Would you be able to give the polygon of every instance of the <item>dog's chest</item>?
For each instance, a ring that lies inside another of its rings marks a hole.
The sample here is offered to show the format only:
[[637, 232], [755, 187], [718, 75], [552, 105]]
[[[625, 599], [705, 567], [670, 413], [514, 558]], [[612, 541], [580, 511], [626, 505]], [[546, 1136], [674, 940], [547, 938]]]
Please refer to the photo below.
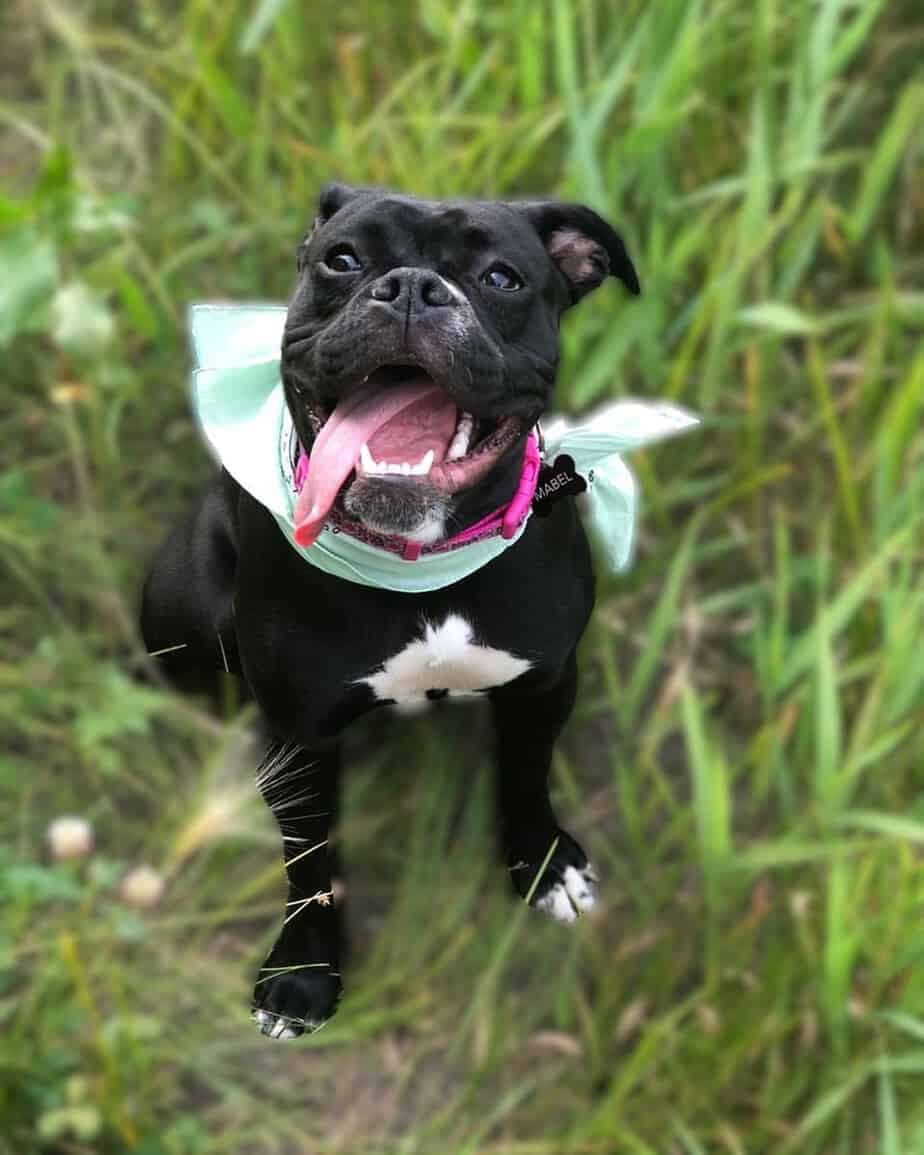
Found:
[[368, 685], [378, 701], [410, 703], [445, 697], [471, 696], [512, 681], [530, 669], [532, 663], [518, 654], [486, 644], [476, 637], [472, 624], [459, 614], [450, 614], [440, 621], [423, 621], [418, 635], [397, 651], [389, 656], [375, 669], [356, 679], [356, 683]]

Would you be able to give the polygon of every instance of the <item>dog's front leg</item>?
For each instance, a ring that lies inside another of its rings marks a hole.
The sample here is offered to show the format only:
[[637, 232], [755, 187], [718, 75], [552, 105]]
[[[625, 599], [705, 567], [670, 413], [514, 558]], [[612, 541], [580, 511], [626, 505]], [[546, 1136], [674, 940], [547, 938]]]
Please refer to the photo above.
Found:
[[548, 779], [554, 744], [572, 709], [577, 689], [576, 663], [573, 653], [557, 676], [534, 685], [527, 679], [492, 690], [497, 746], [497, 786], [502, 846], [514, 887], [522, 897], [530, 896], [531, 904], [559, 922], [572, 923], [581, 914], [591, 909], [596, 899], [596, 877], [581, 846], [559, 826], [549, 798]]
[[337, 745], [312, 750], [290, 743], [271, 746], [258, 775], [258, 787], [274, 814], [283, 836], [283, 851], [288, 882], [288, 896], [281, 932], [261, 969], [254, 990], [254, 1018], [263, 1034], [286, 1040], [316, 1029], [334, 1013], [341, 994], [339, 917], [334, 906], [331, 875], [332, 854], [330, 845], [337, 802], [340, 754]]

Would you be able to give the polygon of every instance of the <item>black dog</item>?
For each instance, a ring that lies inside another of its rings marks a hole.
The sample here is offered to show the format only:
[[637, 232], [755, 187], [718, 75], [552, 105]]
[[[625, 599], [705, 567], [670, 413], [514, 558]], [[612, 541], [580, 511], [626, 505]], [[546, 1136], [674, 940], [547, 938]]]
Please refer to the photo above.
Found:
[[[144, 591], [143, 634], [151, 652], [185, 643], [161, 659], [173, 676], [228, 668], [243, 677], [277, 742], [258, 781], [284, 835], [290, 899], [286, 921], [255, 986], [255, 1017], [264, 1034], [289, 1038], [319, 1025], [334, 1012], [341, 993], [338, 921], [331, 894], [332, 828], [339, 770], [338, 735], [351, 720], [380, 705], [463, 692], [487, 694], [496, 725], [498, 798], [504, 851], [516, 890], [558, 921], [571, 922], [595, 902], [594, 874], [580, 845], [558, 826], [546, 786], [554, 742], [571, 711], [576, 691], [575, 649], [592, 609], [594, 583], [587, 543], [570, 495], [527, 523], [521, 537], [484, 567], [446, 587], [415, 595], [363, 585], [324, 573], [299, 555], [268, 511], [223, 470], [156, 558]], [[299, 440], [313, 462], [295, 512], [301, 543], [308, 546], [330, 518], [372, 540], [437, 544], [511, 501], [520, 479], [528, 435], [549, 402], [558, 360], [560, 315], [611, 274], [638, 294], [638, 279], [620, 237], [586, 206], [549, 203], [430, 202], [384, 192], [333, 185], [324, 190], [315, 224], [298, 251], [298, 281], [287, 313], [281, 361], [285, 398]]]

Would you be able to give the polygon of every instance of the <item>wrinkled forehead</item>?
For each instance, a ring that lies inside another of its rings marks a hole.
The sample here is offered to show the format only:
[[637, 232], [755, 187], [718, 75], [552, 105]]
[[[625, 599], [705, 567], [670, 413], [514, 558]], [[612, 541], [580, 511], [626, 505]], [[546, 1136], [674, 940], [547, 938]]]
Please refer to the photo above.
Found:
[[508, 205], [496, 202], [429, 201], [395, 195], [358, 197], [339, 211], [323, 228], [324, 241], [348, 238], [375, 255], [437, 260], [481, 253], [516, 253], [521, 260], [543, 262], [547, 255], [534, 229], [522, 215]]

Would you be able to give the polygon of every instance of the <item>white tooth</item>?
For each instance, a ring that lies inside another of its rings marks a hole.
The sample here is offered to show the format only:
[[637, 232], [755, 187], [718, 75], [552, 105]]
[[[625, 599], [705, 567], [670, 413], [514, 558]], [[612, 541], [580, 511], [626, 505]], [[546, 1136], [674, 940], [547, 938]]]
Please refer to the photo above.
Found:
[[431, 448], [424, 456], [418, 465], [417, 470], [420, 474], [428, 474], [434, 462], [435, 455], [433, 450]]
[[388, 463], [384, 465], [384, 472], [391, 474], [401, 474], [402, 470], [401, 464], [393, 463]]
[[401, 464], [400, 471], [405, 477], [411, 473], [411, 467], [408, 462], [404, 462]]
[[471, 414], [463, 412], [460, 417], [456, 430], [447, 454], [448, 460], [454, 460], [464, 456], [468, 450], [474, 425], [474, 420]]
[[377, 472], [376, 462], [372, 456], [367, 444], [363, 443], [360, 452], [360, 461], [363, 472], [368, 474]]

